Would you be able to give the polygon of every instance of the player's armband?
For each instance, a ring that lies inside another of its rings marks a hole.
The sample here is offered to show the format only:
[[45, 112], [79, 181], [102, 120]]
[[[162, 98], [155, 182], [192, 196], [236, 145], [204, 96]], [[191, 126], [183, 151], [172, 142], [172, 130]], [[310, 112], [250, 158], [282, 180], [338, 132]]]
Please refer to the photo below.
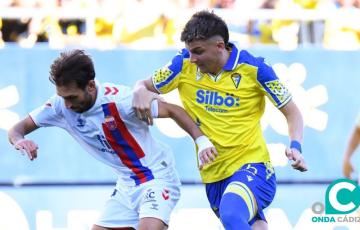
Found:
[[153, 117], [157, 118], [158, 116], [158, 102], [156, 99], [152, 101], [151, 104], [151, 113], [152, 117]]
[[195, 143], [196, 143], [198, 147], [198, 151], [199, 153], [205, 149], [207, 148], [214, 147], [214, 146], [211, 141], [206, 137], [208, 136], [203, 135], [196, 138]]
[[297, 149], [301, 154], [302, 152], [301, 143], [295, 140], [292, 140], [290, 144], [290, 148], [292, 148]]

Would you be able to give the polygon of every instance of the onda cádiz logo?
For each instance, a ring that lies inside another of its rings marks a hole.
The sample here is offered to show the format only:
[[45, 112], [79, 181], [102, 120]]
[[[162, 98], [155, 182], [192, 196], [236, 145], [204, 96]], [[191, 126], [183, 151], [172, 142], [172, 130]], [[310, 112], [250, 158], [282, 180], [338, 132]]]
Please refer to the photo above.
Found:
[[354, 213], [360, 206], [360, 186], [353, 181], [348, 179], [340, 179], [332, 182], [328, 187], [326, 191], [325, 198], [325, 206], [322, 202], [317, 202], [312, 205], [312, 209], [313, 213], [318, 215], [312, 217], [312, 222], [338, 222], [342, 223], [347, 222], [355, 222], [360, 224], [360, 215], [346, 215]]

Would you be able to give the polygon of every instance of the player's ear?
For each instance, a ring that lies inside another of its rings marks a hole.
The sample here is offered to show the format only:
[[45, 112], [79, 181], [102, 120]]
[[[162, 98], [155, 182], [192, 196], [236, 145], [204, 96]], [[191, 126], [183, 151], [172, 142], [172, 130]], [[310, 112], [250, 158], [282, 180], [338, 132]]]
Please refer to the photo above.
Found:
[[225, 49], [226, 48], [225, 43], [224, 41], [220, 40], [219, 39], [216, 43], [216, 45], [218, 48]]
[[87, 88], [89, 92], [95, 91], [96, 89], [96, 84], [94, 80], [90, 80], [88, 83]]

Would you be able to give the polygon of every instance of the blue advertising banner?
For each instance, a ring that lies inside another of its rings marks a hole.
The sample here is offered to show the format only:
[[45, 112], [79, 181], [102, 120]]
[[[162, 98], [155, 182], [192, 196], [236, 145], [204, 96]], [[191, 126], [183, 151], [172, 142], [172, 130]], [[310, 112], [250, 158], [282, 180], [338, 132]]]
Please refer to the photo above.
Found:
[[[342, 161], [343, 153], [360, 108], [360, 101], [357, 96], [360, 89], [360, 53], [348, 51], [328, 51], [320, 49], [301, 49], [294, 51], [283, 51], [275, 49], [249, 49], [252, 54], [265, 57], [268, 63], [272, 65], [279, 77], [289, 88], [304, 117], [304, 134], [303, 153], [309, 168], [309, 172], [301, 173], [292, 169], [284, 154], [284, 149], [289, 143], [285, 118], [269, 101], [262, 121], [262, 125], [276, 173], [278, 181], [286, 184], [300, 182], [306, 183], [329, 182], [342, 177]], [[6, 130], [33, 109], [43, 104], [56, 91], [48, 79], [49, 67], [61, 51], [40, 47], [25, 49], [13, 46], [8, 46], [0, 50], [0, 185], [15, 185], [39, 183], [72, 183], [107, 184], [106, 188], [99, 188], [101, 201], [105, 201], [106, 197], [111, 191], [111, 183], [115, 183], [116, 178], [111, 169], [97, 161], [85, 152], [66, 132], [57, 128], [40, 129], [28, 136], [39, 145], [38, 158], [32, 162], [13, 149], [8, 142]], [[100, 82], [113, 82], [133, 86], [137, 80], [150, 76], [154, 70], [163, 66], [176, 54], [176, 50], [148, 51], [116, 49], [107, 51], [87, 50], [94, 60], [97, 78]], [[0, 190], [0, 200], [11, 200], [18, 203], [30, 226], [22, 229], [41, 229], [35, 226], [36, 214], [42, 215], [40, 209], [64, 212], [68, 214], [68, 210], [86, 209], [87, 202], [72, 202], [79, 194], [88, 193], [82, 188], [62, 186], [60, 190], [52, 188], [27, 188], [21, 187], [17, 189], [2, 186]], [[170, 120], [158, 118], [151, 130], [157, 138], [172, 147], [180, 177], [184, 183], [200, 183], [200, 177], [196, 165], [195, 147], [192, 140]], [[310, 185], [285, 187], [279, 190], [273, 205], [281, 211], [290, 210], [292, 214], [288, 215], [290, 226], [294, 227], [306, 209], [310, 209], [312, 204], [318, 201], [324, 202], [326, 183], [308, 190]], [[168, 102], [180, 103], [177, 93], [173, 92], [163, 96]], [[288, 195], [303, 196], [306, 188], [306, 203], [293, 202], [294, 197]], [[66, 227], [68, 222], [64, 217], [55, 219], [60, 227]], [[58, 201], [59, 194], [71, 189], [71, 194]], [[38, 194], [30, 202], [26, 200], [29, 194]], [[356, 154], [352, 161], [360, 163], [360, 154]], [[69, 206], [62, 208], [58, 203], [68, 202]], [[207, 209], [206, 201], [198, 206]], [[91, 208], [100, 208], [96, 202]], [[97, 213], [87, 213], [94, 218]], [[88, 201], [94, 201], [89, 195]], [[41, 201], [46, 203], [38, 206]], [[92, 191], [95, 197], [97, 192]]]

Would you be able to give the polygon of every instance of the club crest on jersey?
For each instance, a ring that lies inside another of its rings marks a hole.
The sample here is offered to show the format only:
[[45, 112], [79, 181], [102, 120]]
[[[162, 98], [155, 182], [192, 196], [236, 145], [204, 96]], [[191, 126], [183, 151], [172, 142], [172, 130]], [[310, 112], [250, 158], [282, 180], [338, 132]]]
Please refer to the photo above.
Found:
[[235, 73], [231, 75], [231, 78], [236, 88], [237, 89], [239, 85], [241, 79], [241, 75], [239, 73]]
[[114, 117], [110, 116], [106, 116], [105, 119], [105, 124], [108, 129], [112, 131], [117, 129], [117, 127], [116, 122]]

